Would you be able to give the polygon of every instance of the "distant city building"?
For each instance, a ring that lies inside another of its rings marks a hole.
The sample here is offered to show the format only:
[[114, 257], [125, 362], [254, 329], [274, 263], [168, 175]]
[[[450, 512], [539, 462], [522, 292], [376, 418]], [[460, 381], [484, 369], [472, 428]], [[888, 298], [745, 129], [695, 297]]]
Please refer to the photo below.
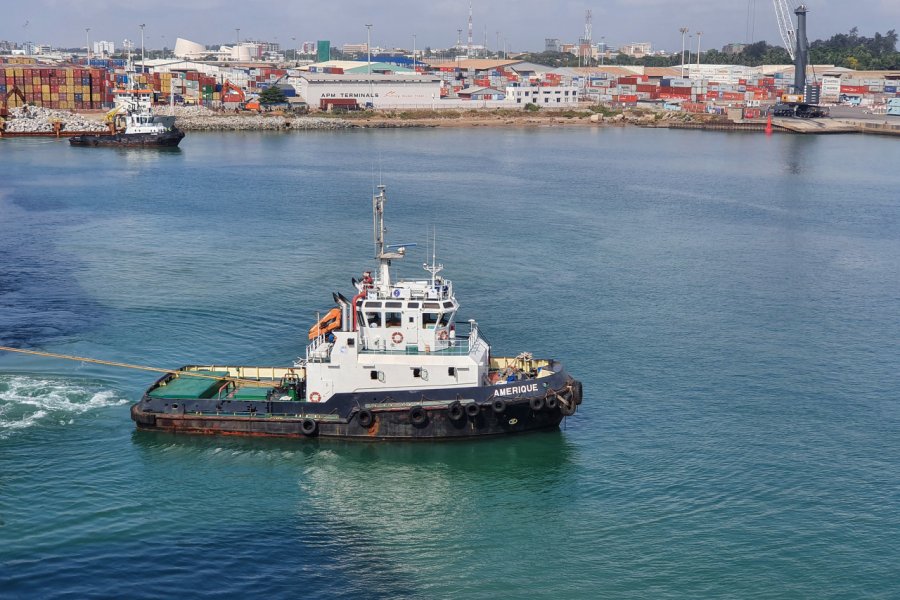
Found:
[[52, 51], [52, 47], [48, 44], [44, 44], [42, 45], [34, 45], [33, 48], [32, 54], [39, 55], [49, 55]]
[[623, 54], [638, 58], [648, 55], [652, 53], [652, 44], [649, 42], [644, 42], [640, 43], [632, 43], [621, 47], [619, 51]]
[[545, 52], [552, 52], [556, 53], [560, 52], [561, 45], [559, 38], [545, 38]]
[[94, 41], [93, 44], [93, 54], [96, 56], [110, 56], [115, 53], [115, 46], [114, 42], [110, 41]]
[[210, 53], [208, 52], [205, 46], [182, 38], [177, 38], [173, 52], [174, 56], [183, 59], [201, 59]]
[[731, 43], [724, 46], [722, 50], [723, 54], [733, 55], [742, 53], [747, 46], [747, 44], [741, 43]]
[[10, 52], [15, 48], [15, 44], [6, 40], [0, 40], [0, 52]]
[[308, 55], [315, 54], [317, 50], [316, 42], [312, 41], [306, 41], [301, 44], [300, 52], [301, 54]]
[[351, 43], [345, 43], [342, 47], [342, 52], [346, 54], [366, 53], [368, 48], [367, 43], [359, 43], [355, 44]]

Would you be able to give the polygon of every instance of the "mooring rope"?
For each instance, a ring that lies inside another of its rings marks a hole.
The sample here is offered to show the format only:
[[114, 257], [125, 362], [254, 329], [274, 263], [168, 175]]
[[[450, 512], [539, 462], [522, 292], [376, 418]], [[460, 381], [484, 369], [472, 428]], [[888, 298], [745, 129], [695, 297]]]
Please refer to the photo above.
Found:
[[211, 375], [200, 372], [185, 371], [165, 369], [125, 363], [55, 353], [0, 346], [0, 351], [4, 351], [23, 354], [97, 364], [107, 366], [162, 373], [173, 374], [180, 376], [184, 376], [217, 380], [221, 380], [244, 384], [257, 385], [262, 381], [260, 380], [243, 379], [236, 377]]

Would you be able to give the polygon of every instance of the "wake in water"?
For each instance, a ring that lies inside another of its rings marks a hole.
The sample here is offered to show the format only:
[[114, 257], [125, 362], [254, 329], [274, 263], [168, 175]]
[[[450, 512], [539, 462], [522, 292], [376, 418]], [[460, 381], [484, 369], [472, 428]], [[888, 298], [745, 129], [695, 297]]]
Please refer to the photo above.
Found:
[[63, 379], [53, 379], [22, 375], [0, 375], [0, 440], [7, 439], [17, 431], [25, 430], [35, 426], [55, 424], [66, 425], [74, 422], [74, 416], [92, 410], [128, 403], [126, 399], [119, 398], [114, 391], [102, 389], [98, 386], [87, 383], [77, 383]]

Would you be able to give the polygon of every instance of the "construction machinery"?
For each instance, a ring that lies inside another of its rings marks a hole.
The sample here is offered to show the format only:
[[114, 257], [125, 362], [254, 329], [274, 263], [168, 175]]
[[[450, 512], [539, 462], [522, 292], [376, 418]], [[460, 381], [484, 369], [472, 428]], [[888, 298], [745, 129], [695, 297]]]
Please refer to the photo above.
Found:
[[[2, 104], [0, 104], [0, 118], [4, 118], [8, 117], [10, 100], [13, 100], [14, 106], [24, 106], [26, 102], [24, 93], [16, 86], [14, 86], [3, 95]], [[17, 98], [20, 103], [14, 103]]]
[[772, 115], [778, 117], [818, 118], [827, 117], [829, 113], [827, 108], [818, 105], [818, 89], [813, 86], [807, 86], [806, 80], [808, 61], [808, 42], [806, 24], [807, 7], [802, 3], [792, 11], [798, 17], [796, 30], [790, 17], [790, 9], [787, 0], [773, 0], [780, 32], [789, 54], [794, 62], [794, 81], [791, 92], [782, 95], [777, 103], [769, 110]]

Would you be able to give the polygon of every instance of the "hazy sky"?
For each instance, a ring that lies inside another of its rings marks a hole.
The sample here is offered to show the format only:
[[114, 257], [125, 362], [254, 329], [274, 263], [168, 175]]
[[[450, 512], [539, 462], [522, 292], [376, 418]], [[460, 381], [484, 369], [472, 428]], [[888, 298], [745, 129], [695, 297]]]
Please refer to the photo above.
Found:
[[[253, 0], [141, 0], [133, 3], [116, 0], [0, 0], [0, 39], [76, 47], [85, 45], [85, 27], [91, 27], [90, 40], [113, 40], [118, 48], [126, 37], [140, 42], [140, 23], [145, 23], [145, 45], [151, 48], [172, 47], [177, 36], [201, 43], [233, 43], [239, 26], [241, 39], [268, 39], [289, 47], [294, 41], [329, 39], [335, 47], [347, 42], [365, 42], [365, 23], [372, 23], [372, 45], [410, 47], [415, 33], [418, 48], [453, 46], [460, 27], [466, 40], [468, 0], [397, 1], [381, 0], [335, 0], [324, 2], [287, 0], [264, 2]], [[542, 50], [546, 36], [572, 42], [583, 34], [585, 9], [593, 10], [593, 38], [614, 45], [649, 40], [658, 49], [681, 50], [680, 25], [702, 33], [702, 49], [719, 48], [725, 43], [747, 41], [748, 13], [755, 14], [755, 39], [780, 44], [771, 0], [607, 0], [600, 2], [537, 0], [474, 0], [474, 43], [482, 43], [486, 27], [489, 49], [497, 46], [497, 30], [510, 50]], [[827, 37], [857, 26], [864, 35], [900, 28], [900, 0], [808, 0], [810, 40]]]

